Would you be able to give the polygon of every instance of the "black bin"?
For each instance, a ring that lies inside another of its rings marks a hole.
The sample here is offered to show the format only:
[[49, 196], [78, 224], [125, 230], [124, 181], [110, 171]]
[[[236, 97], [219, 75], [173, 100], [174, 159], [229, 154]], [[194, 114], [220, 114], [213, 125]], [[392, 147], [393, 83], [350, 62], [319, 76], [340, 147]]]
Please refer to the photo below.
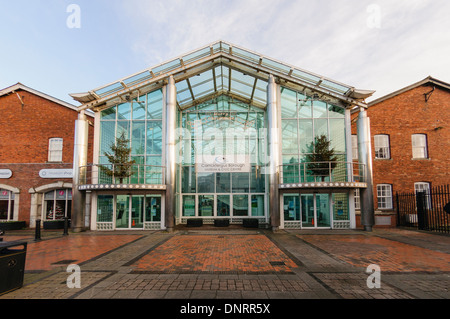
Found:
[[26, 255], [27, 247], [27, 242], [14, 241], [12, 242], [0, 242], [0, 295], [7, 293], [20, 288], [23, 286], [23, 282], [24, 276]]
[[257, 219], [243, 219], [243, 227], [248, 228], [259, 228], [259, 220]]

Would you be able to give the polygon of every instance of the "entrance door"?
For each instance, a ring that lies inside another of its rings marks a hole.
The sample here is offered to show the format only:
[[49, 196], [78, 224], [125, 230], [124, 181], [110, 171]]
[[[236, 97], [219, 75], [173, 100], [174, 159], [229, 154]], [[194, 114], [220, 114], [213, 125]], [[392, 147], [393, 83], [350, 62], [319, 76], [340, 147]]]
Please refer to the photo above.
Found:
[[144, 195], [117, 195], [116, 204], [116, 229], [143, 229], [144, 211]]
[[301, 204], [302, 224], [302, 228], [311, 228], [326, 227], [330, 227], [330, 194], [301, 194]]

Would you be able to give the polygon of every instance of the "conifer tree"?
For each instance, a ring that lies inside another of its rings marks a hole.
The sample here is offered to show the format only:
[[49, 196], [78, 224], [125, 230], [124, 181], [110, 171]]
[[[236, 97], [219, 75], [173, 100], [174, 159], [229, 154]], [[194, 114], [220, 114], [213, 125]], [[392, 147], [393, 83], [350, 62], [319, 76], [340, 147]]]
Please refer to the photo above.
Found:
[[316, 136], [314, 141], [309, 145], [309, 154], [306, 156], [307, 168], [313, 176], [321, 177], [321, 180], [324, 181], [326, 176], [330, 176], [328, 175], [331, 174], [330, 169], [332, 170], [336, 167], [336, 163], [337, 157], [335, 156], [335, 152], [334, 148], [331, 148], [331, 143], [328, 139], [327, 136], [323, 134], [319, 136]]
[[135, 160], [130, 160], [131, 148], [129, 145], [129, 140], [125, 136], [123, 131], [120, 137], [116, 138], [116, 143], [113, 143], [110, 147], [112, 153], [105, 152], [104, 154], [108, 160], [111, 165], [109, 166], [101, 165], [102, 170], [105, 174], [114, 178], [118, 178], [121, 184], [123, 183], [123, 179], [129, 177], [133, 174], [132, 165], [135, 164]]

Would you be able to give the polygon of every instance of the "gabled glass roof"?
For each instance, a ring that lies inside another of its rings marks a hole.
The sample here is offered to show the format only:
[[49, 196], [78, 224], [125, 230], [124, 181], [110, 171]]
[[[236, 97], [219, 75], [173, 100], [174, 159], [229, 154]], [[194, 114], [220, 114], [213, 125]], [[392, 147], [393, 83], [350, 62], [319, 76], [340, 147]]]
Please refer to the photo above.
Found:
[[262, 107], [266, 105], [266, 88], [268, 75], [272, 74], [283, 80], [351, 104], [354, 99], [359, 99], [367, 94], [373, 95], [373, 91], [366, 91], [356, 90], [352, 87], [261, 55], [223, 41], [219, 41], [120, 80], [85, 93], [71, 94], [74, 99], [84, 104], [89, 104], [86, 108], [91, 107], [95, 104], [102, 103], [121, 95], [126, 94], [158, 82], [170, 76], [174, 76], [177, 88], [179, 108], [184, 108], [200, 102], [202, 98], [223, 93], [242, 98], [245, 102]]

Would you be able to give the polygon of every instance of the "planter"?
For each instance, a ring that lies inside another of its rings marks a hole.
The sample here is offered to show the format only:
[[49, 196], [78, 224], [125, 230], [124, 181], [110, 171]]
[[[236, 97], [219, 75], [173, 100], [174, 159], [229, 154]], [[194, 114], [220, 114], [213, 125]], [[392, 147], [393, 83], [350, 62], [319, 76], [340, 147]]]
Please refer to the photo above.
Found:
[[[44, 221], [43, 224], [43, 228], [46, 229], [63, 229], [64, 227], [64, 220], [57, 220], [53, 221]], [[70, 227], [70, 220], [68, 220], [68, 227]]]
[[188, 219], [187, 222], [187, 227], [201, 227], [203, 224], [203, 220], [201, 219]]
[[24, 221], [13, 221], [9, 222], [0, 222], [0, 230], [18, 230], [22, 229], [26, 227], [26, 222]]
[[257, 219], [243, 219], [243, 227], [250, 228], [258, 228], [259, 226], [259, 220]]
[[219, 227], [225, 227], [229, 226], [230, 221], [228, 220], [230, 219], [215, 219], [214, 222], [214, 226]]

